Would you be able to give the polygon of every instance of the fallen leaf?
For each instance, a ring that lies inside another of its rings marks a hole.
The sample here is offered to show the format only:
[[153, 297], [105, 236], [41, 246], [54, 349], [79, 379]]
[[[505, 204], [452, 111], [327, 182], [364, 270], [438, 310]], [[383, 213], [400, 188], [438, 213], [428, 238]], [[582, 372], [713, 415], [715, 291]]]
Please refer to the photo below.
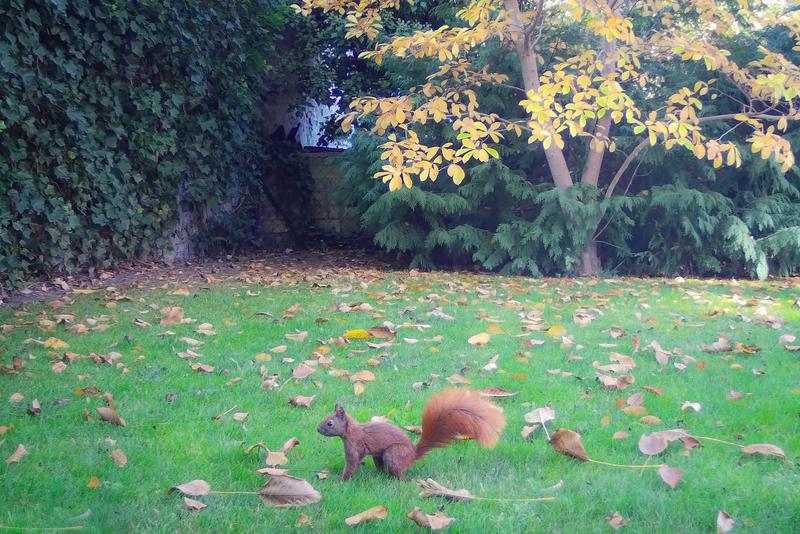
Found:
[[370, 382], [375, 380], [375, 375], [371, 371], [367, 370], [357, 371], [351, 378], [351, 381], [365, 381]]
[[355, 381], [353, 385], [354, 393], [357, 397], [363, 394], [365, 390], [365, 387], [362, 381]]
[[304, 513], [300, 513], [297, 520], [295, 524], [295, 528], [298, 528], [308, 523], [309, 523], [310, 519], [309, 516]]
[[203, 323], [198, 326], [195, 332], [201, 335], [208, 336], [216, 336], [217, 334], [213, 329], [213, 325], [210, 323]]
[[9, 401], [12, 402], [21, 402], [25, 398], [23, 394], [19, 392], [16, 392], [9, 397]]
[[49, 337], [42, 345], [42, 346], [49, 349], [58, 350], [68, 348], [68, 344], [64, 341], [53, 337]]
[[549, 441], [552, 447], [558, 452], [575, 458], [585, 462], [590, 460], [587, 456], [580, 439], [580, 435], [572, 430], [562, 428], [553, 433]]
[[454, 519], [446, 516], [441, 512], [437, 512], [434, 514], [428, 514], [423, 512], [420, 508], [416, 507], [406, 516], [410, 519], [415, 522], [418, 526], [432, 530], [440, 530], [446, 528]]
[[468, 343], [474, 346], [484, 346], [489, 342], [491, 338], [490, 334], [484, 332], [472, 336], [468, 339]]
[[471, 380], [463, 375], [456, 373], [447, 378], [447, 381], [451, 384], [455, 385], [460, 384], [471, 384]]
[[14, 452], [5, 460], [6, 464], [19, 463], [28, 453], [26, 447], [22, 444], [18, 444]]
[[615, 511], [612, 515], [605, 517], [605, 521], [615, 530], [618, 530], [626, 526], [626, 523], [624, 519], [619, 513]]
[[716, 522], [717, 530], [717, 534], [727, 534], [731, 532], [734, 526], [735, 521], [727, 512], [723, 511], [719, 511]]
[[257, 470], [257, 473], [262, 476], [280, 476], [287, 475], [290, 471], [287, 469], [278, 468], [270, 467], [266, 467]]
[[289, 398], [289, 404], [297, 407], [301, 407], [308, 408], [311, 404], [315, 398], [315, 396], [303, 396], [297, 395], [299, 396], [294, 396]]
[[649, 414], [646, 408], [640, 405], [631, 405], [629, 406], [625, 406], [622, 410], [625, 414], [634, 417], [640, 418]]
[[146, 328], [152, 326], [148, 322], [143, 320], [143, 319], [137, 317], [133, 319], [133, 325], [137, 327]]
[[168, 491], [168, 494], [172, 494], [176, 490], [187, 496], [202, 496], [209, 495], [211, 491], [210, 484], [204, 480], [197, 479], [189, 482], [171, 487]]
[[532, 411], [525, 414], [524, 418], [527, 423], [534, 423], [543, 424], [556, 418], [556, 415], [553, 409], [548, 406], [543, 407], [535, 409]]
[[653, 433], [655, 434], [645, 434], [641, 436], [638, 445], [640, 451], [645, 455], [652, 456], [659, 454], [667, 448], [668, 442], [663, 436]]
[[99, 478], [95, 476], [91, 476], [87, 484], [87, 488], [93, 489], [97, 488], [100, 484], [100, 482], [101, 482]]
[[203, 509], [207, 506], [206, 504], [196, 500], [188, 498], [189, 497], [184, 497], [184, 505], [186, 510], [193, 511], [199, 511]]
[[368, 339], [372, 337], [369, 331], [362, 329], [352, 329], [354, 330], [349, 330], [344, 333], [343, 336], [346, 339]]
[[119, 416], [116, 412], [114, 408], [110, 407], [97, 407], [96, 410], [102, 420], [122, 427], [126, 426], [125, 420]]
[[527, 439], [542, 425], [536, 424], [529, 426], [525, 425], [521, 431], [521, 435], [523, 439]]
[[396, 333], [391, 330], [386, 326], [377, 326], [369, 329], [368, 332], [371, 337], [375, 338], [392, 340], [396, 338]]
[[730, 390], [727, 394], [727, 399], [737, 401], [743, 398], [743, 394], [741, 392], [734, 390]]
[[547, 329], [547, 333], [552, 336], [559, 337], [564, 335], [567, 331], [565, 327], [561, 325], [554, 325]]
[[110, 457], [117, 467], [123, 468], [127, 465], [128, 461], [126, 454], [120, 449], [114, 449], [109, 453], [109, 457]]
[[62, 361], [57, 361], [52, 365], [51, 370], [55, 373], [59, 374], [68, 368], [67, 364]]
[[41, 407], [40, 403], [38, 399], [34, 399], [31, 403], [31, 407], [27, 410], [29, 414], [35, 416], [39, 416], [41, 413]]
[[282, 476], [273, 476], [258, 492], [259, 496], [265, 504], [279, 508], [299, 506], [316, 503], [320, 501], [321, 497], [320, 493], [316, 490], [306, 481], [302, 479], [287, 475]]
[[487, 372], [492, 372], [498, 369], [498, 367], [496, 363], [499, 358], [499, 355], [494, 355], [496, 356], [492, 357], [488, 363], [482, 367], [482, 371]]
[[643, 393], [639, 392], [631, 395], [627, 398], [626, 403], [630, 406], [641, 406], [644, 401], [644, 397]]
[[661, 419], [656, 416], [652, 415], [647, 415], [639, 419], [640, 423], [648, 425], [659, 425], [663, 423]]
[[643, 389], [648, 391], [658, 396], [662, 396], [663, 394], [662, 390], [659, 388], [651, 386], [642, 386]]
[[780, 448], [771, 444], [751, 444], [741, 448], [741, 452], [745, 454], [752, 455], [759, 454], [769, 456], [774, 456], [784, 459], [786, 456], [784, 451]]
[[169, 308], [165, 315], [161, 318], [159, 323], [162, 327], [174, 324], [180, 324], [184, 316], [184, 312], [183, 308], [176, 306], [173, 307]]
[[307, 377], [314, 373], [315, 369], [305, 363], [301, 363], [293, 370], [292, 374], [293, 378], [298, 379], [302, 379]]
[[708, 345], [700, 344], [700, 350], [704, 352], [714, 353], [727, 352], [734, 350], [729, 341], [729, 338], [725, 336], [720, 336], [717, 341]]
[[495, 387], [488, 387], [479, 391], [479, 394], [485, 397], [492, 397], [496, 398], [511, 397], [516, 396], [519, 392], [510, 392], [504, 389]]
[[349, 526], [357, 525], [364, 522], [385, 519], [388, 515], [388, 508], [384, 505], [379, 505], [349, 517], [345, 519], [345, 523]]
[[249, 416], [249, 412], [235, 412], [232, 417], [235, 421], [239, 422], [243, 422]]
[[700, 403], [685, 401], [681, 404], [681, 410], [684, 411], [690, 409], [691, 409], [696, 412], [699, 412], [702, 408], [701, 404]]
[[211, 373], [214, 371], [215, 367], [207, 364], [198, 363], [196, 364], [192, 364], [190, 365], [191, 369], [198, 372], [202, 372]]
[[617, 431], [612, 435], [612, 439], [617, 440], [629, 439], [628, 438], [629, 436], [627, 432], [623, 431]]
[[662, 480], [674, 490], [678, 484], [683, 478], [684, 472], [681, 468], [664, 465], [658, 469], [658, 473]]
[[290, 340], [295, 341], [301, 342], [307, 339], [308, 335], [308, 331], [301, 331], [299, 332], [293, 333], [289, 333], [285, 334], [285, 337]]

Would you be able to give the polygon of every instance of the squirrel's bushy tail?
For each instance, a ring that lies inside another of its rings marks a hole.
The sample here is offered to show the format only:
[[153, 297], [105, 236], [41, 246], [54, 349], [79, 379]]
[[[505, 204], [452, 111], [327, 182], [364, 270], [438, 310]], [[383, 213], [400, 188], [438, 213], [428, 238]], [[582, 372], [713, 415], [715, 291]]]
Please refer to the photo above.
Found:
[[449, 389], [431, 399], [424, 408], [421, 437], [415, 448], [419, 459], [432, 449], [446, 447], [459, 435], [466, 436], [476, 440], [484, 447], [491, 448], [497, 443], [501, 432], [507, 424], [501, 408], [482, 397], [478, 392], [462, 389]]

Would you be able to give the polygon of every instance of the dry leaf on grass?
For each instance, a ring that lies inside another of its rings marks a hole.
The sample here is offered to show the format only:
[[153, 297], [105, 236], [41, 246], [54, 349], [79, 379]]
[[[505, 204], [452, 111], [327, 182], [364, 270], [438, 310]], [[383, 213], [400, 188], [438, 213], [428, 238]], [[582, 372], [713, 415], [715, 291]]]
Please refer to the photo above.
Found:
[[249, 416], [249, 412], [235, 412], [232, 417], [235, 421], [239, 422], [243, 422]]
[[300, 407], [309, 408], [316, 396], [303, 396], [297, 395], [299, 396], [294, 396], [289, 398], [289, 404], [290, 404], [296, 407]]
[[273, 476], [258, 492], [259, 496], [265, 504], [279, 508], [302, 506], [319, 502], [322, 499], [320, 493], [309, 484], [306, 480], [288, 475], [282, 476]]
[[114, 408], [110, 407], [97, 407], [96, 410], [102, 420], [122, 427], [126, 426], [125, 420], [119, 416], [116, 412]]
[[475, 497], [466, 489], [454, 490], [449, 489], [430, 478], [423, 480], [417, 480], [417, 484], [420, 488], [422, 490], [419, 495], [423, 498], [442, 497], [454, 501], [470, 500]]
[[440, 530], [446, 528], [453, 520], [453, 518], [447, 517], [441, 512], [437, 512], [434, 514], [428, 514], [416, 507], [406, 516], [410, 519], [415, 522], [418, 526], [432, 530]]
[[62, 361], [57, 361], [59, 362], [54, 363], [51, 369], [54, 373], [60, 374], [61, 373], [65, 370], [67, 369], [67, 364]]
[[350, 378], [351, 382], [360, 381], [365, 381], [370, 382], [375, 380], [375, 374], [368, 370], [362, 370], [357, 372]]
[[216, 336], [217, 334], [213, 329], [213, 325], [210, 323], [203, 323], [198, 326], [195, 332], [201, 335], [208, 336]]
[[784, 459], [786, 458], [785, 452], [781, 448], [771, 444], [751, 444], [741, 448], [741, 452], [745, 454], [752, 455], [761, 454], [761, 455], [778, 457]]
[[650, 456], [658, 455], [666, 449], [668, 445], [668, 441], [663, 436], [655, 434], [645, 434], [641, 436], [638, 445], [640, 451], [644, 454]]
[[730, 343], [728, 337], [724, 336], [720, 336], [718, 340], [708, 345], [701, 344], [699, 349], [703, 352], [714, 353], [728, 352], [732, 351], [734, 347]]
[[301, 331], [299, 332], [293, 333], [289, 333], [285, 334], [285, 337], [290, 340], [295, 341], [301, 342], [307, 339], [308, 335], [308, 331]]
[[737, 401], [743, 398], [743, 394], [741, 392], [734, 390], [730, 390], [727, 394], [727, 399]]
[[388, 515], [388, 508], [384, 505], [379, 505], [352, 516], [345, 519], [345, 523], [349, 526], [357, 525], [364, 522], [385, 519]]
[[280, 476], [287, 475], [290, 471], [287, 469], [278, 468], [270, 467], [262, 468], [256, 471], [259, 475], [264, 476]]
[[293, 378], [297, 379], [301, 379], [305, 378], [309, 376], [315, 372], [315, 368], [310, 366], [305, 363], [302, 363], [293, 370], [292, 374]]
[[612, 515], [605, 517], [605, 521], [615, 530], [618, 530], [626, 526], [626, 523], [624, 519], [619, 513], [615, 511]]
[[472, 336], [468, 339], [468, 343], [474, 346], [484, 346], [489, 342], [491, 338], [490, 334], [484, 332]]
[[511, 397], [516, 396], [519, 392], [510, 392], [504, 389], [495, 387], [488, 387], [479, 391], [479, 395], [486, 397], [498, 398]]
[[211, 491], [210, 485], [206, 480], [196, 479], [185, 483], [173, 486], [168, 490], [168, 494], [171, 494], [177, 490], [186, 496], [202, 496], [209, 495]]
[[18, 445], [14, 452], [5, 460], [6, 464], [19, 463], [28, 453], [26, 447], [22, 444], [18, 444]]
[[199, 511], [203, 509], [207, 506], [206, 504], [196, 500], [184, 496], [184, 505], [186, 510], [193, 511]]
[[571, 430], [562, 428], [553, 433], [550, 439], [551, 446], [558, 452], [575, 458], [585, 462], [590, 461], [586, 453], [581, 442], [579, 434]]
[[207, 364], [198, 363], [196, 364], [192, 364], [190, 365], [191, 369], [198, 372], [202, 372], [211, 373], [214, 371], [215, 367]]
[[734, 526], [735, 521], [727, 512], [723, 511], [719, 511], [716, 522], [717, 532], [719, 534], [727, 534], [731, 532]]
[[549, 405], [541, 408], [537, 408], [532, 411], [525, 414], [524, 418], [527, 423], [534, 423], [543, 424], [556, 418], [556, 415], [553, 409]]
[[119, 449], [114, 449], [109, 453], [109, 457], [111, 458], [115, 465], [121, 468], [127, 467], [128, 460], [126, 455], [123, 450]]
[[681, 468], [664, 465], [658, 469], [658, 473], [661, 479], [669, 486], [674, 490], [678, 484], [683, 478], [684, 472]]
[[648, 425], [653, 425], [653, 426], [662, 424], [663, 422], [659, 417], [652, 415], [646, 415], [639, 419], [640, 423]]
[[164, 327], [173, 324], [180, 324], [184, 316], [184, 312], [183, 308], [175, 306], [176, 307], [171, 307], [161, 319], [160, 322], [160, 326]]
[[95, 489], [99, 486], [101, 482], [99, 478], [95, 476], [91, 476], [88, 482], [87, 483], [87, 487], [91, 489]]
[[451, 384], [455, 385], [462, 384], [471, 384], [471, 380], [463, 375], [455, 373], [446, 379]]
[[623, 390], [636, 381], [632, 375], [625, 375], [616, 377], [600, 374], [596, 374], [596, 379], [600, 382], [609, 390]]
[[497, 362], [498, 358], [499, 360], [499, 355], [494, 355], [487, 364], [482, 367], [482, 371], [487, 372], [492, 372], [498, 369]]

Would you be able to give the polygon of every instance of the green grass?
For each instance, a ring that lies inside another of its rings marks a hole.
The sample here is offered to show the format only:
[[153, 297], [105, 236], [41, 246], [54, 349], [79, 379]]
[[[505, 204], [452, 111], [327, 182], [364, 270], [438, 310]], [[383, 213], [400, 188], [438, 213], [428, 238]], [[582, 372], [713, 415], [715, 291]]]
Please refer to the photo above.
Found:
[[[782, 333], [800, 334], [800, 311], [795, 304], [798, 293], [790, 282], [728, 284], [697, 281], [613, 280], [599, 283], [438, 274], [391, 273], [364, 283], [357, 274], [326, 287], [195, 286], [189, 296], [169, 296], [168, 291], [128, 292], [109, 309], [103, 293], [73, 296], [75, 303], [53, 311], [47, 303], [0, 311], [0, 323], [18, 325], [0, 339], [0, 359], [10, 366], [13, 355], [26, 362], [18, 374], [0, 375], [0, 424], [15, 426], [0, 438], [0, 458], [7, 458], [21, 442], [30, 452], [19, 464], [0, 463], [0, 525], [15, 527], [66, 527], [80, 524], [89, 532], [291, 532], [303, 512], [316, 532], [345, 531], [344, 518], [381, 503], [391, 511], [385, 521], [353, 528], [360, 531], [407, 532], [417, 528], [404, 516], [415, 506], [454, 517], [450, 532], [609, 532], [604, 517], [618, 510], [632, 532], [713, 532], [718, 510], [732, 514], [739, 532], [800, 532], [800, 353], [785, 351], [777, 342]], [[350, 482], [338, 480], [344, 463], [341, 441], [316, 434], [316, 426], [338, 401], [359, 421], [386, 414], [398, 425], [417, 425], [427, 397], [448, 385], [445, 378], [465, 368], [474, 388], [497, 386], [520, 394], [500, 401], [510, 423], [493, 451], [465, 441], [431, 453], [398, 481], [375, 471], [369, 459]], [[743, 456], [735, 447], [708, 442], [685, 457], [678, 443], [650, 462], [682, 467], [686, 475], [674, 492], [651, 470], [619, 469], [584, 463], [554, 452], [540, 429], [528, 442], [520, 436], [525, 412], [551, 401], [558, 417], [549, 430], [564, 427], [580, 432], [589, 457], [624, 464], [645, 462], [636, 445], [641, 433], [684, 426], [689, 432], [744, 444], [766, 442], [783, 447], [788, 459]], [[209, 506], [201, 512], [187, 512], [178, 494], [167, 495], [168, 487], [200, 477], [218, 491], [255, 491], [266, 481], [255, 473], [264, 459], [243, 449], [260, 441], [273, 450], [295, 435], [301, 442], [288, 453], [293, 474], [307, 479], [323, 494], [321, 503], [298, 509], [272, 509], [252, 495], [212, 495], [199, 498]], [[373, 371], [377, 377], [356, 397], [351, 383], [322, 369], [303, 381], [290, 380], [292, 367], [311, 356], [319, 341], [342, 335], [348, 329], [373, 327], [385, 321], [431, 325], [423, 331], [403, 325], [392, 348], [369, 350], [363, 340], [331, 349], [336, 369]], [[550, 503], [441, 502], [419, 499], [415, 479], [427, 478], [486, 497], [558, 497]], [[594, 377], [593, 359], [607, 364], [611, 350], [635, 357], [635, 383], [622, 392], [604, 390]], [[121, 352], [123, 368], [82, 358], [57, 375], [47, 349], [24, 340], [52, 337], [68, 342], [68, 350], [80, 354]], [[113, 318], [103, 333], [69, 334], [62, 324], [49, 333], [20, 323], [36, 321], [39, 313], [75, 313], [77, 322], [106, 313]], [[663, 397], [645, 391], [645, 407], [664, 422], [650, 427], [623, 413], [616, 403], [646, 385], [662, 388]], [[75, 389], [91, 385], [112, 393], [118, 412], [128, 423], [124, 429], [98, 420], [95, 410], [104, 401], [75, 395]], [[545, 326], [562, 325], [581, 348], [561, 346], [561, 339], [542, 331], [522, 336], [519, 312], [542, 311]], [[706, 364], [689, 363], [684, 371], [658, 365], [647, 345], [654, 339], [668, 350], [679, 349]], [[702, 354], [698, 345], [715, 341], [720, 334], [764, 349], [755, 354]], [[204, 340], [199, 361], [216, 367], [212, 374], [194, 372], [175, 352], [186, 348], [181, 335]], [[196, 323], [159, 327], [160, 307], [179, 304]], [[503, 321], [487, 346], [473, 348], [466, 339], [490, 327], [483, 316]], [[778, 330], [736, 315], [752, 316], [761, 304], [785, 322]], [[332, 304], [369, 301], [374, 313], [330, 311]], [[263, 391], [260, 366], [280, 374], [281, 390]], [[583, 328], [571, 320], [578, 308], [589, 308], [598, 318]], [[255, 313], [268, 311], [276, 318], [295, 302], [303, 306], [297, 316], [282, 322]], [[268, 362], [253, 362], [254, 356], [284, 343], [289, 349]], [[286, 400], [293, 395], [317, 395], [309, 410], [290, 406]], [[117, 468], [107, 455], [112, 447], [124, 449], [130, 465]], [[251, 415], [242, 425], [230, 417], [211, 418], [234, 407]], [[211, 322], [219, 335], [205, 338], [193, 332], [201, 322]], [[308, 330], [306, 342], [285, 340], [284, 332]], [[451, 321], [425, 315], [436, 305], [456, 319]], [[496, 373], [479, 372], [494, 354], [500, 355]], [[628, 335], [614, 340], [607, 331], [613, 324], [623, 327]], [[40, 417], [25, 413], [32, 399], [42, 402]], [[701, 412], [681, 411], [682, 401], [701, 402]], [[757, 306], [739, 305], [730, 298], [736, 292]], [[315, 470], [330, 468], [330, 478], [317, 481]], [[569, 371], [582, 379], [547, 373], [554, 368]], [[726, 398], [731, 389], [746, 393], [738, 402]], [[524, 339], [544, 339], [544, 345], [525, 348]], [[149, 329], [132, 325], [135, 316], [151, 322]], [[612, 441], [613, 432], [628, 431], [628, 440]], [[15, 391], [26, 395], [21, 404], [8, 401]], [[430, 381], [428, 389], [413, 390], [413, 382]], [[642, 349], [633, 353], [632, 335], [638, 335]], [[92, 475], [101, 480], [97, 488], [86, 487]], [[380, 358], [381, 366], [369, 367], [368, 359]], [[173, 403], [164, 400], [168, 392], [179, 395]], [[570, 352], [584, 357], [579, 361], [567, 361]], [[56, 399], [70, 399], [65, 406], [53, 406]], [[170, 328], [177, 336], [157, 337]], [[600, 343], [617, 343], [617, 348], [601, 348]], [[441, 335], [442, 342], [423, 341]], [[546, 490], [562, 480], [560, 489]]]

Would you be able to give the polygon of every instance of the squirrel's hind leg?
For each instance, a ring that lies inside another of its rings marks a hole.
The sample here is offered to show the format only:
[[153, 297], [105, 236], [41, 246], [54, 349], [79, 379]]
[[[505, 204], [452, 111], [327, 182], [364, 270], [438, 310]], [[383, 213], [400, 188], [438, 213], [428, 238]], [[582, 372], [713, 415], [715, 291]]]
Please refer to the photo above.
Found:
[[389, 447], [383, 454], [383, 463], [390, 474], [397, 478], [403, 478], [404, 471], [413, 464], [416, 459], [416, 453], [414, 448], [400, 445]]
[[384, 464], [383, 457], [380, 455], [375, 454], [377, 455], [373, 455], [373, 459], [376, 469], [380, 471], [384, 470], [385, 465]]

